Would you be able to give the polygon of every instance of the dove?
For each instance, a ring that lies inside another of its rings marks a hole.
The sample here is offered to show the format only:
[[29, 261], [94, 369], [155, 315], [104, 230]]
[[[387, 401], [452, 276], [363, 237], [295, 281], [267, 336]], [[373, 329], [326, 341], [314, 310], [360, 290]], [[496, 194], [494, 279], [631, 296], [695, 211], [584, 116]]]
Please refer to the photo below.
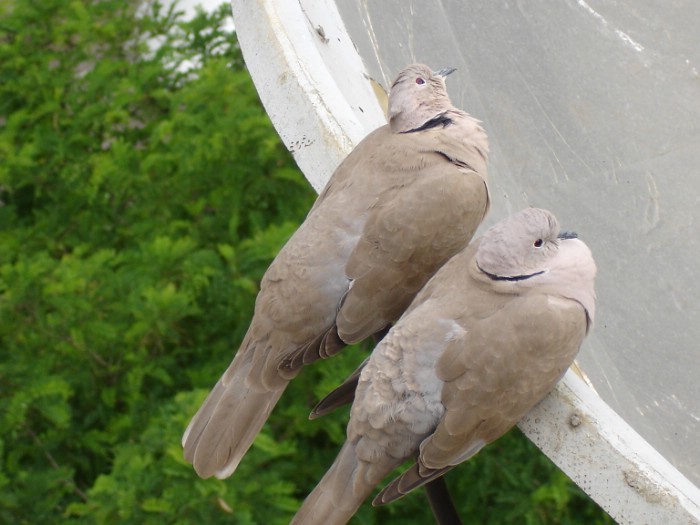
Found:
[[360, 372], [347, 430], [347, 439], [331, 467], [302, 505], [291, 523], [309, 525], [338, 525], [346, 523], [372, 491], [393, 470], [407, 460], [414, 461], [408, 469], [383, 488], [373, 501], [374, 506], [388, 503], [441, 476], [507, 432], [556, 385], [574, 359], [594, 320], [596, 266], [589, 248], [574, 233], [561, 232], [556, 217], [546, 210], [530, 207], [499, 222], [440, 268], [372, 352]]
[[397, 320], [424, 284], [448, 259], [467, 245], [490, 207], [487, 180], [488, 138], [479, 121], [452, 105], [445, 87], [445, 77], [455, 69], [449, 68], [434, 73], [427, 66], [414, 63], [401, 71], [390, 89], [388, 123], [370, 133], [338, 166], [302, 223], [276, 256], [261, 280], [251, 323], [232, 361], [188, 425], [182, 439], [185, 459], [192, 464], [198, 476], [226, 478], [234, 472], [287, 386], [306, 364], [335, 355], [345, 346], [382, 332]]

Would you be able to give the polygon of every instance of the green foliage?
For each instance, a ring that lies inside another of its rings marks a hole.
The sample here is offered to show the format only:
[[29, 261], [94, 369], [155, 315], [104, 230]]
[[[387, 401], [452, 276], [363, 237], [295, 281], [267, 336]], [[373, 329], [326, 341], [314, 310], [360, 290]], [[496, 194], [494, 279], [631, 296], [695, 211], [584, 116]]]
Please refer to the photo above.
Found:
[[[332, 361], [306, 369], [290, 388], [234, 477], [225, 481], [199, 479], [183, 459], [179, 440], [187, 422], [231, 357], [249, 322], [260, 276], [312, 204], [314, 196], [269, 123], [245, 68], [234, 35], [223, 29], [229, 5], [184, 22], [177, 10], [139, 1], [16, 0], [0, 7], [0, 523], [201, 523], [284, 524], [330, 463], [344, 437], [345, 410], [313, 423], [306, 418], [310, 407], [358, 364], [365, 352], [351, 348]], [[603, 514], [525, 440], [514, 433], [448, 476], [467, 522], [510, 523], [608, 523]], [[424, 499], [420, 492], [384, 509], [362, 508], [355, 523], [431, 523]]]

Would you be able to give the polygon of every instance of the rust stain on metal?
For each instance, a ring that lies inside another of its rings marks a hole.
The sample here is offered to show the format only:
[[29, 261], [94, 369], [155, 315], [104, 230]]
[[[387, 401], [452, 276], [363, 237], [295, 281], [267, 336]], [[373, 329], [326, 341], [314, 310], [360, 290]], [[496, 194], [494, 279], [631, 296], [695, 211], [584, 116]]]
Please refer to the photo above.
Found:
[[674, 498], [660, 487], [651, 481], [650, 479], [637, 469], [631, 469], [623, 472], [625, 483], [634, 490], [647, 501], [654, 504], [668, 503], [670, 505], [674, 504], [673, 500]]
[[572, 428], [576, 428], [580, 426], [582, 424], [582, 420], [578, 413], [575, 412], [570, 415], [569, 420], [569, 424]]

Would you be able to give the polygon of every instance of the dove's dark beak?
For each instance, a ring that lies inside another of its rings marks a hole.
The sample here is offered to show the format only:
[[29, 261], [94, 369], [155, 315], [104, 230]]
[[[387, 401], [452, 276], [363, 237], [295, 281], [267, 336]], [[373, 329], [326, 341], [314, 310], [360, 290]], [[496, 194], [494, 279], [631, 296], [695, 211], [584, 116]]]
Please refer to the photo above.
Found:
[[578, 234], [576, 232], [568, 231], [563, 231], [559, 233], [558, 238], [561, 239], [574, 239], [578, 238]]
[[447, 67], [433, 73], [436, 76], [446, 77], [455, 71], [456, 71], [456, 68], [452, 67]]

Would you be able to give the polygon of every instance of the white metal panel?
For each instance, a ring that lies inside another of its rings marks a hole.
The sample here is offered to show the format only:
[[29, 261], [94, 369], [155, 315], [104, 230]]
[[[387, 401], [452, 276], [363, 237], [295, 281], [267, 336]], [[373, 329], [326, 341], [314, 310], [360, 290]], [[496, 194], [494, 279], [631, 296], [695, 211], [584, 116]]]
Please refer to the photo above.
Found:
[[316, 191], [320, 191], [335, 168], [347, 154], [367, 133], [386, 122], [366, 76], [361, 61], [344, 29], [332, 2], [311, 2], [304, 8], [297, 2], [268, 0], [255, 2], [234, 0], [232, 4], [236, 31], [246, 62], [266, 110], [283, 141]]

